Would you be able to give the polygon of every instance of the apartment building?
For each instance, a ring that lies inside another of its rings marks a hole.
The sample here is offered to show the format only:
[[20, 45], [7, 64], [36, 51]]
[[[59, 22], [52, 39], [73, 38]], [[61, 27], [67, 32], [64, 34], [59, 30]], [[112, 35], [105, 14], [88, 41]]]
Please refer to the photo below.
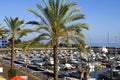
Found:
[[7, 37], [6, 36], [2, 37], [4, 36], [0, 37], [0, 48], [7, 48]]

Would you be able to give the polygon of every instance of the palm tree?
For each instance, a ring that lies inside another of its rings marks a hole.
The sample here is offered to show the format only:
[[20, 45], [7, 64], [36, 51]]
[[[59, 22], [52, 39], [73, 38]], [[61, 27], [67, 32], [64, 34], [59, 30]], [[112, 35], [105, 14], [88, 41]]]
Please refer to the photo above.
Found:
[[48, 40], [47, 45], [52, 45], [54, 54], [54, 80], [58, 80], [58, 51], [57, 53], [58, 47], [58, 45], [61, 41], [69, 46], [70, 46], [72, 41], [72, 43], [76, 43], [79, 48], [83, 51], [85, 50], [85, 40], [84, 42], [85, 37], [84, 32], [83, 34], [82, 29], [88, 29], [88, 25], [84, 23], [80, 23], [80, 19], [84, 19], [84, 15], [80, 13], [80, 9], [77, 7], [75, 6], [77, 5], [76, 2], [72, 2], [72, 1], [68, 3], [64, 2], [67, 0], [55, 0], [57, 1], [52, 0], [48, 0], [48, 2], [45, 1], [47, 0], [43, 0], [44, 4], [45, 4], [45, 8], [41, 6], [41, 5], [37, 3], [36, 5], [37, 7], [41, 12], [40, 14], [36, 11], [32, 9], [28, 9], [31, 13], [35, 14], [42, 22], [32, 21], [28, 22], [28, 24], [35, 24], [37, 25], [36, 28], [40, 34], [37, 39], [38, 41], [40, 37], [43, 37], [43, 40]]
[[[0, 26], [0, 39], [2, 40], [6, 39], [6, 35], [8, 31], [4, 26], [3, 27], [1, 23]], [[1, 47], [4, 48], [6, 47], [6, 43], [3, 42]]]
[[1, 28], [2, 24], [0, 24], [0, 36], [2, 37], [4, 32], [3, 29], [3, 28], [2, 26]]
[[9, 18], [5, 17], [4, 20], [6, 23], [8, 27], [7, 29], [8, 31], [8, 35], [10, 36], [11, 40], [11, 67], [10, 71], [11, 69], [11, 74], [15, 72], [13, 72], [14, 66], [14, 62], [15, 56], [14, 49], [14, 45], [15, 39], [19, 37], [19, 38], [23, 36], [28, 34], [29, 33], [33, 31], [31, 29], [27, 29], [23, 28], [26, 27], [22, 24], [24, 24], [24, 20], [19, 19], [18, 17], [14, 18], [9, 17], [11, 18]]
[[4, 26], [3, 27], [1, 23], [0, 25], [0, 36], [2, 37], [6, 35], [8, 31]]

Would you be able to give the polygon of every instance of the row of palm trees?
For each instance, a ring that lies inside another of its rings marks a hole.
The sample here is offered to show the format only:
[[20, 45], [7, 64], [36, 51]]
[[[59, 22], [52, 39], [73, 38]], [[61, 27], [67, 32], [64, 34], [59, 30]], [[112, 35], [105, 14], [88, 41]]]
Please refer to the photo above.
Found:
[[[46, 41], [46, 46], [52, 46], [53, 48], [54, 56], [54, 80], [58, 80], [58, 51], [57, 53], [58, 46], [61, 42], [69, 46], [71, 45], [71, 42], [76, 44], [81, 51], [85, 51], [85, 36], [82, 29], [87, 29], [89, 28], [87, 24], [83, 23], [80, 22], [81, 19], [84, 19], [84, 15], [80, 13], [80, 9], [75, 5], [77, 5], [76, 2], [70, 1], [72, 2], [64, 2], [67, 0], [42, 0], [45, 6], [46, 7], [44, 7], [37, 3], [36, 5], [40, 13], [32, 9], [28, 9], [28, 11], [32, 13], [40, 19], [40, 21], [30, 21], [25, 24], [23, 23], [25, 22], [17, 17], [15, 18], [9, 18], [5, 17], [4, 20], [6, 23], [8, 28], [0, 29], [0, 35], [7, 34], [11, 37], [12, 40], [11, 45], [11, 69], [15, 68], [14, 67], [14, 42], [15, 38], [19, 38], [23, 36], [29, 34], [27, 33], [36, 32], [40, 34], [35, 38], [31, 40], [29, 40], [30, 42], [29, 46], [35, 42], [38, 41]], [[34, 29], [30, 29], [24, 28], [26, 27], [24, 26], [29, 24], [33, 24], [35, 28]]]

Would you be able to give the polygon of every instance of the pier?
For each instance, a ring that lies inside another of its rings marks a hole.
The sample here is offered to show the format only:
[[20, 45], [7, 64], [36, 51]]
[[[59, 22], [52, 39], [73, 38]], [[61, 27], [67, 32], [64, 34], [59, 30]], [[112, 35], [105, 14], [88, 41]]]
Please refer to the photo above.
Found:
[[[109, 53], [114, 53], [112, 54], [116, 53], [120, 54], [120, 48], [110, 47], [105, 47], [107, 48]], [[93, 47], [89, 47], [89, 50], [91, 48], [92, 49], [96, 52], [98, 52], [98, 50], [102, 47], [95, 46], [91, 46]]]
[[[109, 52], [115, 52], [120, 53], [120, 48], [110, 47], [105, 47], [107, 48]], [[58, 50], [77, 50], [79, 48], [73, 47], [68, 48], [66, 47], [60, 47], [62, 48], [58, 48]], [[52, 50], [54, 48], [31, 48], [28, 50]], [[91, 46], [93, 47], [88, 47], [89, 50], [90, 48], [94, 50], [95, 51], [100, 50], [98, 49], [102, 47], [96, 46]], [[8, 51], [12, 49], [9, 48], [0, 48], [0, 51]], [[20, 48], [15, 48], [15, 50], [23, 50]]]

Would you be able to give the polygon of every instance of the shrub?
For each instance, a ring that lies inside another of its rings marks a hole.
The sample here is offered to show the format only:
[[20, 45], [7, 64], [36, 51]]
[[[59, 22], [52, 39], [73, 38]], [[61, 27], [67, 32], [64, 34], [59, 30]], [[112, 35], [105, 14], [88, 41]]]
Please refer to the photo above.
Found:
[[16, 76], [17, 72], [16, 69], [12, 69], [8, 70], [8, 78], [12, 78], [12, 77]]

